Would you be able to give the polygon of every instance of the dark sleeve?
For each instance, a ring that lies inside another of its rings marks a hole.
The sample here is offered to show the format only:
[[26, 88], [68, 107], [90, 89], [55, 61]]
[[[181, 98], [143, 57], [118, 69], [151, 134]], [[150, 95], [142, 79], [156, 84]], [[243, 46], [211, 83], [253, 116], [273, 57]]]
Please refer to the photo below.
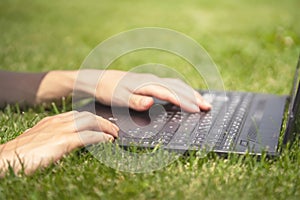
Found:
[[41, 82], [47, 73], [24, 73], [16, 72], [0, 71], [0, 106], [2, 106], [8, 103], [31, 104], [35, 103], [35, 98]]

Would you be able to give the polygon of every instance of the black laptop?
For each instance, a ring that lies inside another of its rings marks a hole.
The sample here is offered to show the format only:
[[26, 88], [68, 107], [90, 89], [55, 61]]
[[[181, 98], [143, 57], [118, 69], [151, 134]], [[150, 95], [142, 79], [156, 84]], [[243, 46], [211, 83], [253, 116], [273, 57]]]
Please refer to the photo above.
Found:
[[[295, 131], [299, 123], [300, 112], [299, 107], [300, 97], [299, 84], [300, 56], [294, 77], [293, 87], [289, 96], [281, 96], [269, 94], [230, 91], [225, 93], [216, 91], [199, 91], [204, 98], [211, 103], [213, 107], [209, 112], [189, 113], [183, 111], [178, 107], [169, 103], [156, 100], [154, 105], [147, 111], [143, 112], [139, 112], [126, 108], [105, 106], [97, 103], [86, 106], [79, 110], [96, 110], [97, 114], [115, 123], [120, 127], [119, 138], [115, 140], [115, 144], [124, 147], [155, 148], [162, 148], [167, 150], [184, 152], [189, 151], [207, 150], [222, 153], [232, 152], [242, 154], [247, 153], [259, 155], [263, 152], [267, 152], [268, 155], [275, 155], [279, 154], [278, 147], [281, 142], [285, 144], [289, 141], [293, 140], [297, 133]], [[284, 130], [282, 138], [280, 133]], [[284, 114], [287, 108], [287, 115]]]

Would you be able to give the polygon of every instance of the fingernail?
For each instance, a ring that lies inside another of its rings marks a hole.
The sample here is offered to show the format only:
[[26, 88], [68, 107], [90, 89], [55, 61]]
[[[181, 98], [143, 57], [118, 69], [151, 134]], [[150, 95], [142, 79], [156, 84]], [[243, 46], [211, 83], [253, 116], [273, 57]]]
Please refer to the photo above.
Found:
[[142, 101], [142, 106], [144, 107], [148, 107], [150, 102], [148, 98], [143, 98]]
[[119, 129], [115, 124], [113, 124], [112, 129], [115, 135], [115, 137], [118, 137], [118, 133]]
[[205, 101], [203, 103], [206, 107], [211, 108], [213, 106], [211, 104]]
[[119, 131], [119, 127], [115, 124], [113, 122], [112, 126], [113, 124], [114, 130], [118, 132]]
[[110, 136], [109, 137], [108, 142], [112, 142], [111, 143], [114, 141], [114, 137]]
[[139, 104], [137, 108], [137, 109], [142, 110], [146, 110], [150, 108], [152, 106], [153, 102], [152, 98], [146, 97], [142, 98], [141, 98], [139, 102]]

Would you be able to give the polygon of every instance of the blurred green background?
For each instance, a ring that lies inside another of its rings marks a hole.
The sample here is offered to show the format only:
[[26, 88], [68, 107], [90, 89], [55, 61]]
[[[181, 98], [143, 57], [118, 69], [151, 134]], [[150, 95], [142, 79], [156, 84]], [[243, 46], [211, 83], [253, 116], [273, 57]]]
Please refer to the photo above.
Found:
[[[289, 93], [294, 72], [300, 50], [300, 0], [254, 0], [250, 1], [232, 0], [221, 1], [203, 0], [180, 1], [176, 0], [151, 1], [141, 0], [116, 0], [112, 1], [94, 0], [81, 1], [55, 0], [51, 1], [33, 0], [0, 0], [0, 69], [4, 70], [37, 72], [58, 69], [78, 69], [85, 58], [95, 46], [111, 36], [131, 29], [145, 27], [160, 27], [172, 29], [183, 33], [194, 39], [206, 49], [220, 70], [226, 90], [241, 90], [285, 94]], [[88, 154], [76, 153], [66, 157], [60, 164], [39, 172], [32, 176], [18, 178], [13, 176], [0, 181], [0, 199], [29, 199], [38, 199], [45, 197], [50, 199], [69, 198], [89, 199], [93, 198], [116, 199], [133, 198], [142, 199], [181, 198], [196, 199], [235, 199], [239, 198], [280, 199], [298, 199], [300, 188], [299, 174], [300, 156], [298, 145], [292, 152], [287, 152], [275, 161], [265, 158], [260, 161], [250, 156], [230, 158], [230, 159], [215, 157], [203, 159], [183, 159], [162, 170], [149, 174], [129, 174], [115, 171], [101, 164]], [[21, 117], [16, 110], [5, 108], [0, 114], [1, 132], [14, 137], [35, 123], [44, 116], [52, 113], [41, 108], [24, 111]], [[121, 58], [112, 64], [114, 68], [126, 70], [133, 66], [150, 62], [160, 62], [184, 71], [187, 64], [173, 55], [161, 52], [145, 52], [141, 51]], [[191, 84], [195, 87], [202, 87], [192, 72], [188, 72]]]
[[[1, 68], [18, 71], [42, 71], [54, 69], [78, 69], [85, 58], [94, 47], [104, 40], [121, 32], [140, 27], [160, 27], [169, 28], [186, 34], [194, 39], [205, 48], [219, 67], [227, 89], [247, 90], [264, 92], [287, 93], [290, 86], [290, 82], [299, 53], [300, 23], [299, 1], [295, 0], [281, 1], [268, 0], [260, 1], [239, 1], [235, 0], [223, 1], [178, 1], [174, 0], [158, 1], [73, 1], [35, 1], [1, 0], [0, 5], [0, 25], [1, 29], [0, 58]], [[116, 67], [125, 70], [130, 66], [137, 64], [157, 61], [152, 54], [138, 52], [136, 56], [117, 62]], [[158, 59], [167, 60], [166, 64], [173, 66], [178, 66], [178, 59], [167, 59], [167, 53]]]

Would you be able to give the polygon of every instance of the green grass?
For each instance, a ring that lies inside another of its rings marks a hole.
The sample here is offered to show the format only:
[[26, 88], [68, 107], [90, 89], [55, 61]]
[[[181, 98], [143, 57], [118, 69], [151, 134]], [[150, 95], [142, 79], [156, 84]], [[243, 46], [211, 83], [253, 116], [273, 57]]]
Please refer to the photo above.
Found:
[[[156, 26], [170, 28], [184, 33], [193, 38], [205, 48], [218, 66], [227, 90], [241, 90], [282, 94], [289, 94], [294, 70], [300, 50], [300, 4], [298, 0], [281, 1], [277, 0], [243, 1], [234, 0], [220, 1], [182, 1], [176, 0], [154, 1], [109, 1], [54, 1], [50, 2], [35, 0], [26, 1], [14, 0], [1, 0], [0, 5], [0, 69], [16, 71], [44, 71], [56, 69], [78, 69], [86, 56], [98, 43], [115, 34], [134, 28], [149, 26]], [[274, 160], [263, 156], [260, 160], [252, 156], [242, 156], [230, 155], [227, 159], [212, 154], [202, 158], [197, 157], [181, 158], [168, 166], [152, 173], [136, 174], [117, 171], [102, 164], [89, 153], [79, 150], [64, 158], [57, 165], [53, 165], [30, 176], [17, 177], [11, 174], [0, 181], [0, 199], [71, 199], [92, 199], [96, 198], [109, 199], [255, 199], [300, 199], [300, 154], [299, 141], [292, 145], [291, 150], [284, 149], [282, 155]], [[12, 105], [0, 110], [0, 142], [3, 143], [15, 137], [47, 115], [55, 114], [55, 108], [41, 106], [21, 109]], [[159, 62], [185, 70], [187, 64], [175, 57], [159, 52], [138, 52], [134, 54], [125, 56], [113, 63], [113, 68], [128, 70], [133, 66], [149, 62]], [[201, 87], [194, 76], [190, 76], [191, 85]], [[65, 110], [59, 106], [58, 110]]]

